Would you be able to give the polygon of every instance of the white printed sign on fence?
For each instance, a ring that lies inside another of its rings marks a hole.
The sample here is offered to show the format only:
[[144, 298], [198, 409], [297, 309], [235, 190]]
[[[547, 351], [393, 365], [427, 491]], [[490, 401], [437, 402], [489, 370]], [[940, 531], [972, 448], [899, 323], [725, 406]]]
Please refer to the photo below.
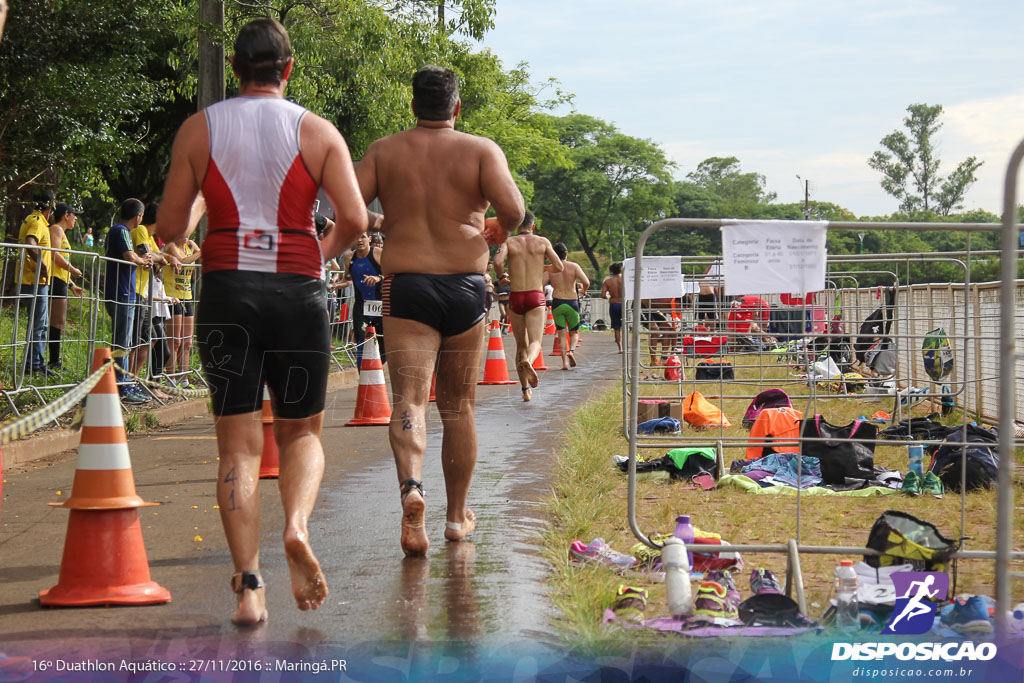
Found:
[[739, 221], [722, 225], [725, 295], [772, 294], [821, 291], [825, 288], [826, 262], [826, 223], [807, 221]]
[[[642, 270], [640, 278], [641, 286], [641, 297], [645, 299], [656, 298], [676, 298], [680, 296], [682, 285], [681, 256], [644, 256], [642, 263]], [[634, 258], [626, 258], [623, 263], [624, 295], [632, 298], [634, 289], [633, 279], [634, 263]]]

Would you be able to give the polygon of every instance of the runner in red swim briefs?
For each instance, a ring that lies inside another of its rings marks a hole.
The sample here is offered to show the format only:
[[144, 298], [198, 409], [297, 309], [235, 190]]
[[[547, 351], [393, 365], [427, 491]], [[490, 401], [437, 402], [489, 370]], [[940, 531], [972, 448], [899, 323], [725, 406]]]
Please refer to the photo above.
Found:
[[[517, 346], [516, 357], [516, 366], [525, 402], [532, 399], [531, 387], [537, 387], [538, 379], [533, 363], [541, 352], [541, 342], [545, 320], [546, 301], [542, 288], [545, 258], [552, 263], [552, 267], [560, 271], [562, 265], [548, 239], [534, 234], [535, 218], [531, 211], [527, 211], [517, 234], [511, 236], [499, 248], [494, 258], [494, 267], [497, 277], [503, 282], [511, 282], [512, 289], [509, 300], [510, 320]], [[508, 262], [508, 272], [504, 271], [506, 257]]]

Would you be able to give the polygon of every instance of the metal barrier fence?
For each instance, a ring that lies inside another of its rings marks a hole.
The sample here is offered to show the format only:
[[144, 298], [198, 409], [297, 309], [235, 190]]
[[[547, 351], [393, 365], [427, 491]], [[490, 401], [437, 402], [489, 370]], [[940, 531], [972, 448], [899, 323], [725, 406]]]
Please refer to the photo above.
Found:
[[[42, 391], [65, 390], [78, 384], [90, 374], [92, 353], [97, 343], [111, 344], [111, 321], [105, 305], [114, 302], [104, 296], [104, 283], [107, 264], [112, 262], [135, 268], [133, 264], [89, 251], [64, 250], [19, 244], [1, 243], [4, 255], [1, 275], [4, 289], [0, 299], [0, 365], [2, 369], [3, 385], [0, 393], [13, 413], [20, 414], [15, 398], [22, 394], [31, 393], [41, 402], [45, 402]], [[26, 276], [26, 259], [29, 250], [61, 254], [82, 272], [83, 296], [75, 296], [70, 290], [66, 297], [55, 295], [52, 276], [43, 296], [34, 285], [22, 283]], [[173, 348], [180, 348], [187, 357], [184, 362], [157, 368], [149, 361], [143, 367], [145, 379], [164, 375], [181, 384], [190, 377], [201, 383], [196, 353], [191, 350], [191, 325], [181, 324], [184, 316], [171, 314], [164, 330], [150, 318], [150, 337]], [[41, 350], [48, 372], [32, 372], [32, 345]], [[146, 298], [133, 303], [135, 313], [153, 310], [153, 286], [149, 286]], [[164, 278], [164, 267], [150, 272], [150, 278]], [[183, 265], [184, 272], [197, 272], [197, 265]], [[142, 345], [134, 342], [130, 347], [135, 354]], [[55, 340], [52, 328], [61, 330], [59, 338]], [[193, 296], [193, 307], [199, 300]], [[40, 326], [46, 328], [33, 334]]]
[[[104, 297], [105, 270], [108, 263], [115, 262], [131, 268], [135, 265], [90, 251], [61, 249], [0, 242], [3, 261], [0, 270], [0, 364], [0, 394], [11, 412], [20, 416], [19, 397], [30, 393], [39, 404], [47, 402], [42, 392], [64, 391], [77, 385], [90, 374], [92, 353], [97, 344], [110, 344], [112, 340], [111, 320], [105, 305], [110, 301]], [[150, 352], [145, 363], [135, 368], [143, 379], [163, 378], [175, 385], [204, 384], [194, 343], [194, 313], [199, 304], [200, 281], [198, 264], [187, 264], [181, 270], [192, 273], [192, 317], [173, 313], [161, 322], [149, 317]], [[51, 284], [43, 297], [33, 284], [22, 285], [28, 251], [37, 251], [61, 254], [83, 273], [74, 283], [84, 286], [83, 296], [76, 296], [69, 291], [67, 297], [55, 296]], [[346, 290], [328, 289], [328, 310], [330, 317], [332, 361], [338, 369], [355, 365], [357, 347], [352, 337], [352, 309], [354, 298], [350, 287]], [[41, 345], [46, 364], [57, 361], [57, 367], [46, 373], [32, 372], [31, 349], [33, 344]], [[133, 303], [137, 321], [141, 312], [154, 310], [154, 286], [148, 286], [146, 298]], [[164, 344], [168, 347], [169, 363], [158, 367], [152, 362], [155, 348]], [[38, 337], [30, 338], [37, 316], [45, 329]], [[161, 404], [166, 400], [143, 384], [142, 389]], [[165, 267], [157, 267], [149, 275], [163, 279]], [[142, 347], [133, 334], [132, 356]], [[52, 339], [51, 327], [62, 328], [59, 339]]]
[[[995, 297], [982, 299], [991, 287], [959, 285], [977, 296], [950, 297], [948, 301], [936, 301], [928, 297], [937, 287], [905, 287], [912, 261], [954, 263], [969, 283], [972, 254], [904, 254], [861, 255], [829, 259], [827, 309], [834, 307], [858, 323], [872, 306], [857, 281], [857, 267], [874, 278], [885, 275], [898, 294], [891, 327], [885, 336], [893, 338], [896, 369], [879, 381], [892, 380], [895, 419], [903, 409], [898, 389], [925, 376], [917, 358], [924, 333], [938, 318], [947, 324], [958, 355], [959, 372], [950, 380], [950, 394], [964, 410], [962, 424], [967, 424], [968, 402], [985, 396], [994, 379], [998, 378], [999, 458], [997, 532], [996, 550], [968, 549], [962, 545], [953, 557], [994, 560], [996, 573], [997, 631], [1005, 634], [1009, 594], [1009, 559], [1024, 559], [1024, 552], [1012, 552], [1012, 470], [1014, 458], [1015, 377], [1021, 374], [1021, 356], [1015, 353], [1016, 290], [1017, 231], [1014, 197], [1008, 188], [1004, 225], [968, 224], [860, 223], [827, 223], [827, 230], [874, 230], [1003, 231], [998, 326], [993, 311]], [[766, 335], [734, 328], [702, 330], [711, 347], [730, 356], [747, 377], [728, 384], [752, 388], [727, 396], [724, 380], [666, 380], [650, 373], [662, 373], [658, 349], [673, 351], [684, 338], [678, 328], [699, 323], [696, 309], [688, 320], [680, 313], [680, 323], [665, 320], [665, 310], [642, 298], [639, 276], [624, 312], [627, 346], [623, 359], [624, 422], [629, 443], [627, 519], [636, 538], [653, 547], [658, 547], [639, 529], [636, 519], [636, 463], [638, 449], [713, 443], [717, 448], [720, 473], [726, 448], [748, 448], [750, 438], [725, 435], [723, 427], [695, 436], [650, 437], [637, 434], [640, 388], [655, 386], [654, 398], [683, 396], [684, 385], [706, 391], [711, 401], [753, 397], [762, 388], [779, 385], [778, 379], [766, 379], [780, 359], [765, 350]], [[800, 553], [876, 555], [875, 551], [865, 548], [802, 544], [800, 520], [801, 488], [796, 489], [796, 535], [785, 544], [729, 546], [730, 551], [784, 553], [788, 557], [787, 592], [794, 588], [802, 611], [806, 614], [800, 566]], [[828, 330], [829, 317], [812, 314], [802, 319], [789, 360], [801, 368], [812, 369], [817, 354], [810, 343], [798, 341], [808, 332], [801, 326], [810, 324], [812, 335], [831, 343], [849, 335], [850, 330]], [[645, 246], [651, 234], [663, 228], [708, 228], [748, 222], [695, 219], [666, 219], [649, 226], [640, 237], [635, 253], [635, 271], [641, 273]], [[843, 396], [816, 381], [792, 380], [806, 388], [793, 398], [806, 400], [810, 410], [816, 411], [818, 399]], [[683, 275], [721, 281], [721, 275], [697, 260], [683, 258]], [[981, 357], [994, 347], [993, 359], [999, 370], [991, 373]], [[961, 537], [966, 536], [965, 503], [961, 497]], [[934, 388], [919, 395], [923, 398], [939, 399], [944, 395]], [[802, 439], [773, 445], [793, 445], [801, 451], [803, 443], [822, 439]], [[643, 363], [641, 337], [646, 340], [651, 362]], [[1011, 167], [1013, 177], [1024, 151], [1023, 142]], [[988, 414], [979, 399], [973, 412]], [[966, 443], [960, 443], [963, 455], [966, 459]], [[801, 458], [797, 458], [797, 477], [800, 473]]]

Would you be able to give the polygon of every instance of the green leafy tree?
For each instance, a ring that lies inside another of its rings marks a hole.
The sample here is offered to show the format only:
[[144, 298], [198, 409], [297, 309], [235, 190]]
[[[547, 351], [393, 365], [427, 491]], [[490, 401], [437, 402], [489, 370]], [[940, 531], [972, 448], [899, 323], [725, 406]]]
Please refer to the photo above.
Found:
[[751, 172], [745, 173], [741, 172], [739, 160], [735, 157], [711, 157], [699, 163], [695, 171], [688, 174], [687, 178], [693, 183], [705, 189], [718, 198], [718, 207], [720, 217], [743, 218], [751, 218], [756, 217], [760, 205], [769, 204], [775, 200], [776, 193], [767, 191], [765, 176]]
[[574, 114], [560, 118], [550, 117], [551, 123], [567, 153], [571, 168], [534, 165], [527, 173], [535, 188], [533, 210], [543, 222], [544, 232], [573, 246], [577, 245], [585, 252], [596, 274], [602, 272], [597, 252], [618, 253], [624, 248], [628, 250], [638, 228], [670, 214], [672, 206], [672, 184], [668, 173], [672, 165], [658, 146], [652, 142], [623, 134], [610, 124], [590, 116]]
[[170, 31], [158, 1], [124, 3], [111, 0], [53, 0], [49, 2], [21, 2], [10, 15], [0, 51], [0, 194], [8, 238], [15, 236], [32, 194], [42, 187], [52, 187], [63, 201], [77, 202], [93, 195], [105, 196], [109, 188], [107, 171], [146, 147], [146, 115], [163, 100], [164, 80], [139, 75], [160, 59], [160, 34]]
[[[696, 255], [717, 254], [721, 252], [720, 230], [716, 228], [690, 228], [668, 227], [660, 230], [651, 237], [644, 252], [654, 255]], [[672, 197], [673, 205], [670, 216], [682, 218], [718, 218], [721, 214], [719, 208], [721, 201], [719, 197], [701, 185], [687, 181], [674, 181], [672, 188]]]
[[883, 174], [881, 185], [883, 190], [900, 201], [900, 211], [909, 212], [918, 210], [931, 211], [940, 215], [947, 215], [963, 206], [964, 197], [968, 189], [976, 180], [975, 171], [984, 163], [971, 156], [964, 160], [944, 179], [939, 172], [941, 163], [933, 144], [933, 137], [942, 125], [938, 120], [942, 113], [942, 105], [911, 104], [906, 110], [910, 113], [904, 120], [905, 132], [898, 130], [883, 137], [881, 141], [884, 150], [877, 150], [868, 161], [869, 166]]

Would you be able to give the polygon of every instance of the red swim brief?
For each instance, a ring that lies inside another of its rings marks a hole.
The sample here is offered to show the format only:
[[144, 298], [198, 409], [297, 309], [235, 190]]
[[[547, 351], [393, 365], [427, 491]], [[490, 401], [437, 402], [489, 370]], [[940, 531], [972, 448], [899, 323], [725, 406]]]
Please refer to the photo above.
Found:
[[518, 315], [523, 315], [530, 310], [539, 307], [546, 306], [546, 299], [542, 290], [529, 290], [527, 291], [512, 291], [509, 295], [508, 305], [510, 310]]

